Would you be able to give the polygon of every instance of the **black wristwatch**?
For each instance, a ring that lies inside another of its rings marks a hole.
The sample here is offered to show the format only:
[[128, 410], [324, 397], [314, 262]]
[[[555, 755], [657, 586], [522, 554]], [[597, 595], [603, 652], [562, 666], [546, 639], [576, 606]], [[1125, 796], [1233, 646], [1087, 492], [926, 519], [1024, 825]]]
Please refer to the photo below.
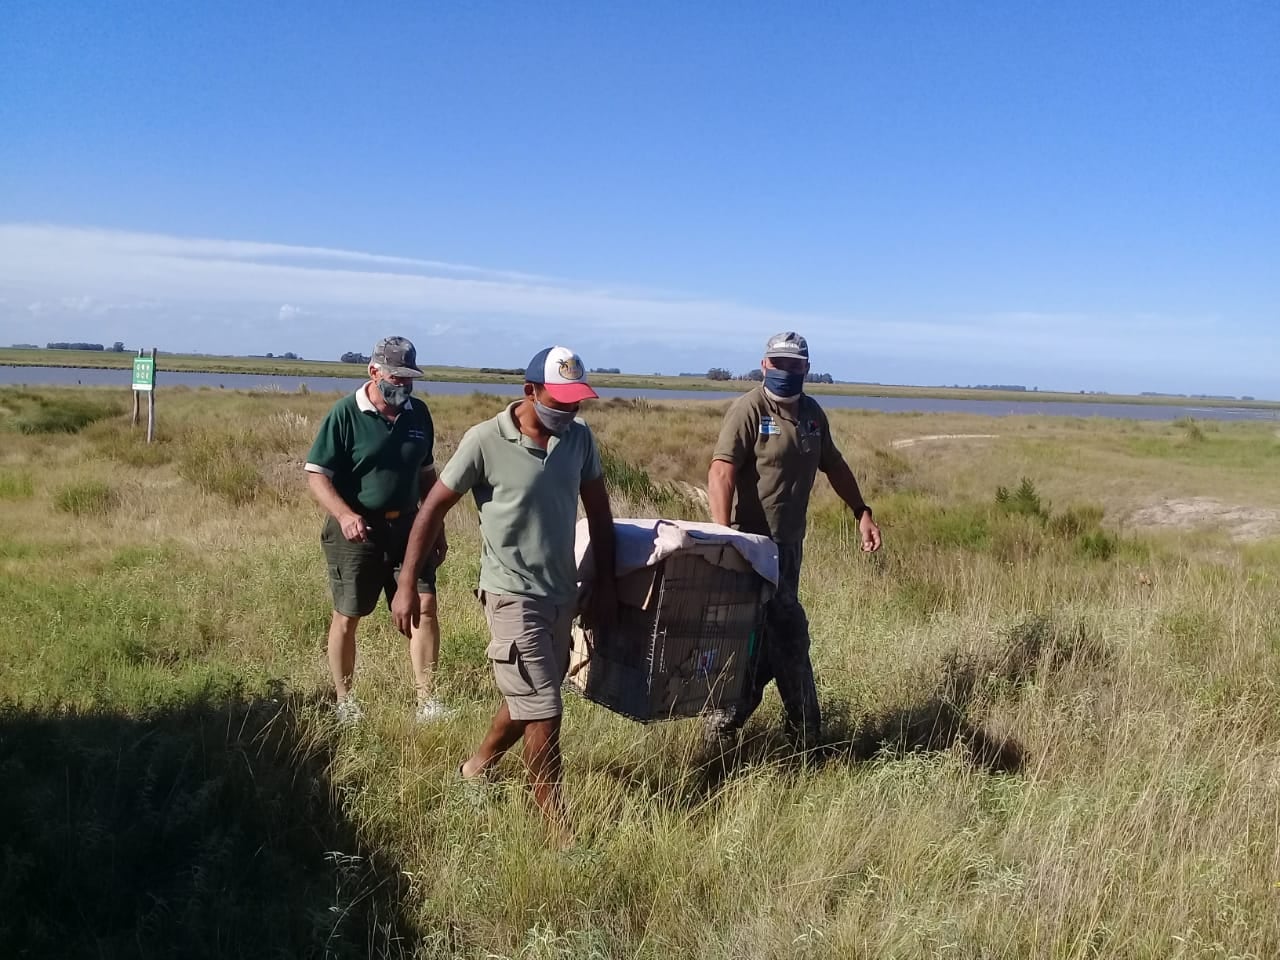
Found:
[[872, 510], [869, 505], [864, 503], [860, 509], [854, 510], [855, 520], [860, 521], [865, 513], [867, 515], [872, 515]]

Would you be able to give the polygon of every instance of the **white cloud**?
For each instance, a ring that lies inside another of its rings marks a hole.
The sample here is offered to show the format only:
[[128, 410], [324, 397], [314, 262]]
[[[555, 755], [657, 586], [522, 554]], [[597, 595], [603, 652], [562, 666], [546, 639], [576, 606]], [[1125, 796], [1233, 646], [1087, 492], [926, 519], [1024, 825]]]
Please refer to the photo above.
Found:
[[[819, 369], [870, 380], [971, 382], [1056, 380], [1083, 386], [1194, 387], [1279, 392], [1271, 362], [1277, 345], [1237, 336], [1217, 317], [1088, 314], [1048, 310], [1001, 310], [984, 314], [919, 317], [906, 304], [899, 316], [801, 313], [688, 295], [645, 292], [475, 266], [335, 249], [31, 224], [0, 224], [0, 342], [48, 338], [155, 342], [176, 349], [234, 352], [293, 349], [308, 356], [335, 355], [394, 331], [429, 339], [433, 363], [509, 364], [549, 340], [566, 340], [610, 365], [671, 371], [725, 363], [745, 369], [755, 362], [764, 337], [777, 330], [798, 329], [810, 337]], [[1195, 356], [1175, 345], [1195, 341]]]

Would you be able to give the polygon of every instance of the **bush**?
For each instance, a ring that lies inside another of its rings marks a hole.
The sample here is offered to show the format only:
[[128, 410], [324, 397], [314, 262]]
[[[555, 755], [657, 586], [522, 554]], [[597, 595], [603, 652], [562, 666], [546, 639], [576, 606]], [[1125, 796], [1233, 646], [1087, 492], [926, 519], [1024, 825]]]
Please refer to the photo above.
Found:
[[117, 494], [108, 484], [98, 481], [86, 481], [69, 485], [60, 490], [54, 495], [53, 504], [56, 509], [78, 516], [106, 515], [118, 502]]
[[34, 491], [33, 477], [25, 471], [0, 471], [0, 500], [15, 500], [31, 498]]
[[1008, 488], [1002, 486], [997, 488], [995, 500], [1000, 507], [1009, 512], [1032, 517], [1044, 521], [1049, 520], [1049, 510], [1047, 505], [1042, 503], [1041, 497], [1030, 479], [1024, 477], [1016, 490], [1010, 492]]
[[1077, 540], [1077, 548], [1081, 554], [1091, 559], [1104, 561], [1111, 559], [1117, 551], [1117, 541], [1113, 536], [1099, 529], [1080, 536]]
[[228, 438], [204, 438], [183, 451], [179, 460], [178, 471], [181, 476], [205, 492], [222, 497], [232, 504], [238, 506], [252, 501], [257, 497], [263, 486], [263, 480], [256, 467], [242, 459], [244, 453]]
[[1095, 505], [1081, 505], [1067, 508], [1063, 513], [1053, 516], [1049, 522], [1050, 532], [1055, 536], [1067, 539], [1073, 539], [1098, 529], [1104, 516], [1103, 508]]
[[113, 404], [104, 404], [79, 398], [50, 398], [37, 394], [30, 394], [26, 397], [32, 402], [23, 413], [15, 419], [15, 426], [21, 433], [28, 434], [76, 433], [91, 423], [119, 413], [121, 409]]

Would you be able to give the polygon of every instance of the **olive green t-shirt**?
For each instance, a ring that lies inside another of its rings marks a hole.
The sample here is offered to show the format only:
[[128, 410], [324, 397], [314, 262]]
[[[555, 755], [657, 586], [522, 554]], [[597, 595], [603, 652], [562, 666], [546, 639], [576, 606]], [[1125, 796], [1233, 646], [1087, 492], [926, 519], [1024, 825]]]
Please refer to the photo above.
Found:
[[734, 465], [736, 494], [732, 524], [743, 532], [768, 536], [780, 543], [802, 541], [805, 534], [809, 500], [818, 469], [827, 472], [844, 461], [832, 437], [826, 414], [813, 398], [803, 393], [797, 403], [781, 403], [771, 398], [761, 385], [734, 401], [727, 412], [712, 458]]
[[428, 408], [422, 400], [411, 397], [393, 422], [382, 416], [367, 397], [364, 386], [336, 403], [323, 420], [307, 458], [305, 470], [329, 476], [342, 499], [355, 511], [364, 514], [396, 510], [404, 512], [416, 510], [420, 496], [420, 475], [422, 470], [433, 465], [434, 427]]
[[590, 427], [576, 419], [561, 436], [551, 438], [545, 451], [521, 433], [512, 413], [515, 403], [498, 415], [469, 429], [439, 476], [440, 482], [456, 493], [472, 492], [479, 512], [482, 543], [479, 587], [487, 592], [540, 598], [564, 604], [576, 595], [575, 529], [581, 485], [602, 476], [600, 456]]

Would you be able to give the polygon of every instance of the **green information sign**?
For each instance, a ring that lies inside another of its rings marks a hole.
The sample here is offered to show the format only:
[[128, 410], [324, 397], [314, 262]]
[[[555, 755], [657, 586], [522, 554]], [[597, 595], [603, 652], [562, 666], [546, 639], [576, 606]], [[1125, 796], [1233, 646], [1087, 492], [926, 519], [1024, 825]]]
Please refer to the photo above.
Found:
[[138, 391], [153, 391], [155, 380], [155, 360], [150, 357], [136, 357], [133, 361], [133, 390]]

